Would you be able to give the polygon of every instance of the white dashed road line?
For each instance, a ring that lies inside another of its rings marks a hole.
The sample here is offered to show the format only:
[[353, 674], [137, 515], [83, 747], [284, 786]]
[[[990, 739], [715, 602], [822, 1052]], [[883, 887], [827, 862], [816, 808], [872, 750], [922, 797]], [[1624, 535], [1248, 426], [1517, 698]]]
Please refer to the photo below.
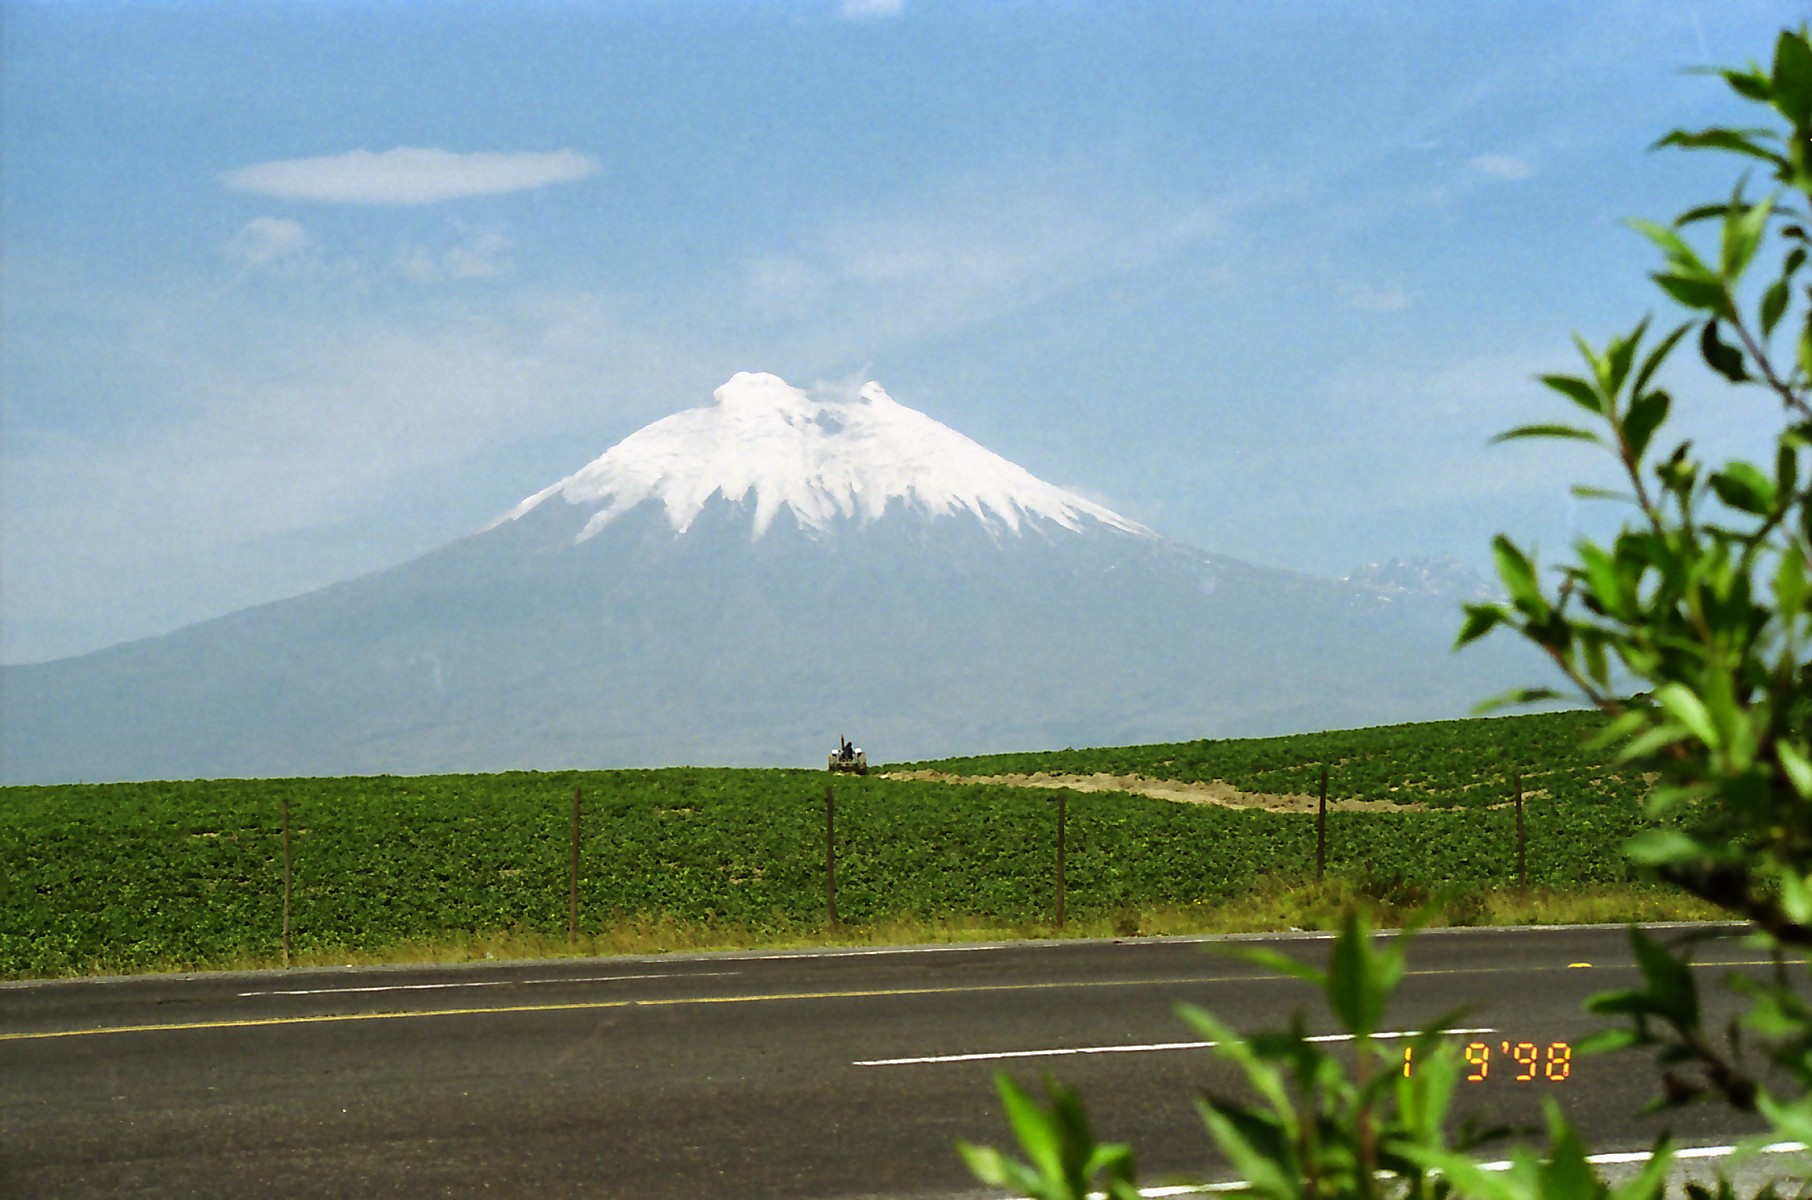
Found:
[[[1214, 1194], [1244, 1190], [1250, 1186], [1245, 1180], [1234, 1180], [1214, 1183], [1159, 1186], [1138, 1189], [1138, 1194], [1151, 1200], [1168, 1197]], [[1686, 1147], [1673, 1150], [1673, 1160], [1698, 1160], [1729, 1157], [1741, 1148], [1732, 1144], [1716, 1146]], [[1651, 1150], [1592, 1154], [1586, 1160], [1593, 1165], [1622, 1165], [1646, 1162], [1654, 1156]], [[1781, 1142], [1761, 1146], [1754, 1151], [1761, 1154], [1783, 1154], [1803, 1152], [1808, 1148], [1800, 1142]], [[1504, 1160], [1479, 1164], [1483, 1170], [1502, 1172], [1509, 1170], [1513, 1164]], [[1091, 1192], [1088, 1200], [1106, 1200], [1105, 1193]]]
[[[855, 1061], [853, 1066], [889, 1066], [1080, 1055], [1167, 1051], [1210, 1048], [1218, 1044], [1212, 1041], [1187, 1041], [1149, 1044], [1120, 1044], [1097, 1046], [987, 1052]], [[1306, 1041], [1320, 1043], [1353, 1041], [1356, 1035], [1348, 1034], [1310, 1036]], [[1441, 1032], [1456, 1035], [1483, 1034], [1497, 1032], [1493, 1027], [1448, 1029]], [[1378, 1040], [1397, 1039], [1420, 1036], [1415, 1031], [1391, 1031], [1371, 1035]]]

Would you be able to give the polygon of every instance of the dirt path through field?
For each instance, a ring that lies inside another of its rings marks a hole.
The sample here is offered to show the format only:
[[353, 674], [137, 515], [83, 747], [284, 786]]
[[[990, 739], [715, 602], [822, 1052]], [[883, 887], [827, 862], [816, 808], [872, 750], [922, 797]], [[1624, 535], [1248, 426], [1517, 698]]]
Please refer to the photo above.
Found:
[[[1317, 807], [1317, 796], [1306, 794], [1273, 794], [1242, 791], [1222, 782], [1190, 782], [1111, 774], [1071, 775], [1045, 773], [963, 776], [928, 770], [886, 772], [883, 778], [928, 781], [957, 785], [984, 784], [1075, 790], [1084, 792], [1121, 791], [1182, 803], [1214, 804], [1233, 808], [1256, 808], [1281, 812], [1314, 812]], [[1400, 804], [1395, 802], [1329, 799], [1330, 811], [1421, 811], [1426, 807], [1418, 803]]]

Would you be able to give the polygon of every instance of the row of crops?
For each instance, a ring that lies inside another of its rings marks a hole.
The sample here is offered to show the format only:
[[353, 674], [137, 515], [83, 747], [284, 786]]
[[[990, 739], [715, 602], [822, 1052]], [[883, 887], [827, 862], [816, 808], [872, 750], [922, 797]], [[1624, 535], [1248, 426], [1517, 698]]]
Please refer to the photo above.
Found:
[[1590, 735], [1603, 728], [1604, 719], [1596, 712], [1572, 711], [1499, 718], [1432, 722], [1257, 739], [1209, 740], [1180, 743], [967, 757], [904, 765], [962, 775], [1028, 774], [1032, 773], [1141, 775], [1149, 778], [1193, 782], [1221, 781], [1244, 791], [1273, 794], [1315, 794], [1321, 764], [1329, 764], [1333, 791], [1340, 798], [1418, 803], [1438, 807], [1477, 807], [1503, 803], [1511, 794], [1515, 775], [1529, 793], [1550, 795], [1567, 802], [1632, 807], [1648, 786], [1639, 776], [1615, 769], [1611, 751], [1589, 748]]
[[[292, 928], [296, 951], [379, 951], [395, 945], [504, 931], [558, 935], [566, 932], [572, 789], [584, 795], [579, 912], [582, 929], [643, 915], [779, 935], [824, 924], [824, 774], [809, 771], [673, 770], [19, 787], [0, 789], [0, 977], [211, 965], [275, 956], [281, 944], [281, 807], [288, 800], [293, 864]], [[1054, 896], [1055, 793], [1044, 790], [844, 777], [836, 780], [838, 916], [854, 925], [900, 918], [981, 917], [1016, 923], [1048, 920]], [[1115, 792], [1067, 796], [1067, 906], [1077, 919], [1154, 905], [1206, 903], [1313, 876], [1315, 817], [1181, 804]], [[1516, 865], [1513, 812], [1463, 805], [1425, 812], [1335, 813], [1328, 818], [1328, 875], [1414, 888], [1513, 882]], [[1635, 803], [1614, 803], [1615, 792], [1568, 786], [1537, 795], [1527, 807], [1530, 883], [1551, 886], [1615, 882], [1626, 877], [1619, 846], [1639, 825]], [[1399, 781], [1432, 777], [1432, 767], [1407, 759]], [[1162, 756], [1172, 746], [1088, 753]], [[1315, 769], [1300, 762], [1263, 768], [1273, 776]], [[1334, 770], [1338, 788], [1359, 759], [1352, 756]]]

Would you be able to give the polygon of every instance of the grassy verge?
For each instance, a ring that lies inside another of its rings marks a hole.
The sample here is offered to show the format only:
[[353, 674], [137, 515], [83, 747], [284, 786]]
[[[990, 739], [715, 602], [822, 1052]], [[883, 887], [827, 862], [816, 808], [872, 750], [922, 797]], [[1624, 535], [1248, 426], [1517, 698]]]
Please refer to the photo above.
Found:
[[[1117, 912], [1090, 914], [1059, 927], [1048, 921], [1012, 921], [983, 917], [900, 917], [828, 928], [767, 929], [650, 915], [622, 919], [569, 941], [565, 936], [521, 929], [409, 939], [379, 946], [314, 945], [294, 955], [294, 967], [396, 965], [647, 955], [714, 951], [876, 947], [1067, 938], [1112, 938], [1276, 932], [1333, 929], [1347, 910], [1362, 909], [1381, 928], [1399, 927], [1418, 913], [1420, 902], [1438, 905], [1432, 927], [1524, 926], [1707, 920], [1725, 919], [1726, 913], [1667, 888], [1646, 884], [1618, 884], [1565, 889], [1475, 889], [1458, 891], [1442, 899], [1379, 895], [1362, 885], [1330, 880], [1325, 885], [1266, 888], [1231, 901], [1129, 906]], [[282, 960], [272, 954], [237, 954], [208, 959], [173, 959], [155, 962], [75, 964], [44, 977], [279, 968]]]

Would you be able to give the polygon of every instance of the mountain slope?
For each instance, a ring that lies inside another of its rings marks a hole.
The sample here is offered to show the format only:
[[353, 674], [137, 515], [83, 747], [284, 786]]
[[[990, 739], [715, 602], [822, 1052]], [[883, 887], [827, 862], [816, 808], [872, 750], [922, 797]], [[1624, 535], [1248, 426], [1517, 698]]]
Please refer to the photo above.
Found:
[[1494, 649], [1452, 657], [1453, 607], [1224, 560], [1159, 538], [1117, 514], [1047, 484], [871, 387], [853, 401], [814, 400], [767, 376], [737, 376], [710, 407], [659, 421], [479, 532], [400, 567], [155, 638], [60, 662], [0, 669], [0, 723], [5, 781], [448, 771], [679, 763], [813, 764], [845, 732], [881, 761], [1008, 749], [1267, 733], [1455, 715], [1534, 670]]

